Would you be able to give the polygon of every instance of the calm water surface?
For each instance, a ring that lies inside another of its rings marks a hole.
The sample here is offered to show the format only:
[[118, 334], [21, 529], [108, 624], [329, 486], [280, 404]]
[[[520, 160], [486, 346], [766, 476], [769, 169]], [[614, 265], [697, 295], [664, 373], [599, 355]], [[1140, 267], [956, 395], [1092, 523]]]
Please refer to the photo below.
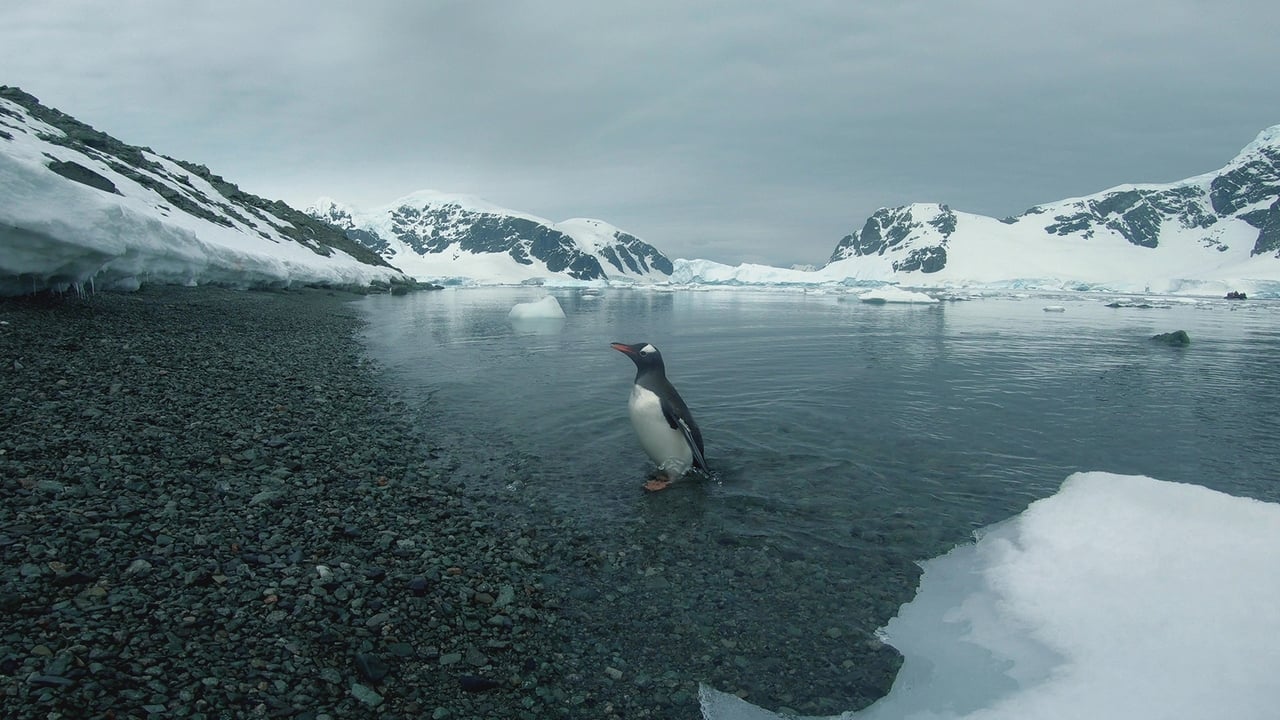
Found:
[[[729, 290], [665, 292], [612, 289], [596, 296], [577, 290], [502, 288], [449, 290], [403, 297], [375, 296], [361, 303], [369, 318], [368, 346], [402, 394], [466, 456], [458, 469], [463, 481], [510, 499], [513, 512], [569, 524], [588, 547], [605, 554], [638, 548], [680, 566], [677, 581], [723, 571], [731, 563], [798, 563], [797, 575], [768, 577], [761, 585], [778, 586], [820, 576], [815, 593], [844, 596], [800, 617], [748, 607], [773, 602], [804, 606], [804, 588], [762, 590], [739, 604], [717, 594], [719, 633], [770, 635], [769, 623], [822, 623], [815, 633], [871, 633], [915, 588], [909, 562], [941, 554], [979, 528], [1018, 513], [1035, 499], [1049, 496], [1072, 471], [1101, 470], [1203, 484], [1227, 492], [1280, 502], [1280, 303], [1176, 302], [1157, 308], [1108, 308], [1104, 296], [992, 297], [933, 305], [870, 305], [842, 295]], [[648, 496], [640, 488], [650, 467], [633, 434], [625, 408], [635, 367], [608, 345], [611, 341], [652, 343], [663, 352], [669, 375], [699, 420], [714, 477]], [[558, 297], [567, 319], [514, 326], [505, 317], [511, 306], [549, 293]], [[1181, 329], [1193, 339], [1188, 348], [1151, 343], [1151, 335]], [[626, 567], [626, 572], [652, 572], [652, 560]], [[832, 686], [831, 694], [858, 695], [860, 688]], [[785, 689], [771, 688], [775, 704], [789, 701]], [[751, 675], [759, 658], [748, 656], [742, 676]], [[777, 652], [761, 639], [759, 656]]]
[[[505, 316], [513, 304], [538, 299], [545, 290], [504, 288], [461, 290], [368, 300], [370, 349], [393, 372], [408, 398], [431, 403], [431, 413], [519, 458], [527, 476], [499, 479], [521, 492], [552, 491], [566, 512], [598, 523], [625, 522], [635, 511], [636, 496], [650, 465], [633, 436], [625, 408], [634, 366], [608, 343], [650, 341], [663, 351], [669, 375], [699, 419], [717, 481], [703, 488], [742, 530], [837, 541], [850, 515], [924, 504], [975, 527], [1019, 512], [1031, 500], [1049, 495], [1071, 471], [1104, 470], [1203, 484], [1232, 493], [1279, 501], [1276, 468], [1280, 447], [1280, 305], [1209, 302], [1158, 308], [1107, 308], [1103, 299], [992, 298], [935, 305], [869, 305], [840, 296], [731, 291], [677, 292], [612, 291], [599, 296], [553, 290], [568, 318], [513, 327]], [[1153, 334], [1184, 328], [1194, 341], [1187, 349], [1149, 343]], [[1061, 314], [1042, 310], [1050, 303], [1067, 307]]]

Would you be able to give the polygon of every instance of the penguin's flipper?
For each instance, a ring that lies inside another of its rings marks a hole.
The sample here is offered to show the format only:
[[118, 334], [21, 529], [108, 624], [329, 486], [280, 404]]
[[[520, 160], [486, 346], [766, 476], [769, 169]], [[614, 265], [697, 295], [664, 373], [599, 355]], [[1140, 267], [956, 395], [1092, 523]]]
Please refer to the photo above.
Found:
[[694, 463], [694, 467], [705, 470], [707, 466], [705, 459], [691, 428], [683, 418], [677, 419], [677, 426], [684, 437], [692, 452]]

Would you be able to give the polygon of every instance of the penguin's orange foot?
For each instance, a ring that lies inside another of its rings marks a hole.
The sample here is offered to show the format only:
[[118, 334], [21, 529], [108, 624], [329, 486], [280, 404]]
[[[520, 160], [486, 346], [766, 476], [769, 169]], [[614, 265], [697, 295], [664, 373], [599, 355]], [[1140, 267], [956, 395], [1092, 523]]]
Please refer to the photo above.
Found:
[[656, 478], [649, 481], [644, 484], [644, 489], [651, 492], [656, 492], [666, 489], [671, 484], [671, 480], [664, 478]]

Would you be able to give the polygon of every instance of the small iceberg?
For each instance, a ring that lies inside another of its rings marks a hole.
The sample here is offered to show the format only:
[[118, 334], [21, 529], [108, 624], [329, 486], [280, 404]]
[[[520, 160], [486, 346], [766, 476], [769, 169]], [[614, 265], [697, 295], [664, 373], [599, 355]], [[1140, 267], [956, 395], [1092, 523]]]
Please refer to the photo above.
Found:
[[555, 297], [548, 295], [536, 301], [527, 303], [519, 303], [513, 306], [509, 312], [508, 319], [517, 321], [524, 320], [546, 320], [565, 319], [566, 315]]
[[879, 304], [892, 303], [915, 304], [934, 304], [940, 301], [923, 293], [904, 290], [893, 286], [886, 286], [862, 293], [857, 296], [862, 302]]
[[536, 301], [514, 305], [508, 313], [508, 322], [517, 333], [536, 335], [553, 335], [563, 331], [566, 315], [555, 297], [548, 295]]
[[1062, 313], [1066, 311], [1065, 306], [1057, 305], [1049, 305], [1042, 308], [1044, 312]]

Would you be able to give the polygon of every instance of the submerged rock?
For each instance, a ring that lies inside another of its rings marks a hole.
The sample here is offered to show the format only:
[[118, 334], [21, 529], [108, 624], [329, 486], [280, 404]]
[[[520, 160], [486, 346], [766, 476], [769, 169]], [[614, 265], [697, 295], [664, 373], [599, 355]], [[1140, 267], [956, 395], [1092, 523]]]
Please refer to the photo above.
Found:
[[1173, 332], [1154, 335], [1151, 339], [1154, 342], [1168, 345], [1176, 347], [1188, 346], [1191, 342], [1189, 335], [1183, 330], [1179, 330]]

